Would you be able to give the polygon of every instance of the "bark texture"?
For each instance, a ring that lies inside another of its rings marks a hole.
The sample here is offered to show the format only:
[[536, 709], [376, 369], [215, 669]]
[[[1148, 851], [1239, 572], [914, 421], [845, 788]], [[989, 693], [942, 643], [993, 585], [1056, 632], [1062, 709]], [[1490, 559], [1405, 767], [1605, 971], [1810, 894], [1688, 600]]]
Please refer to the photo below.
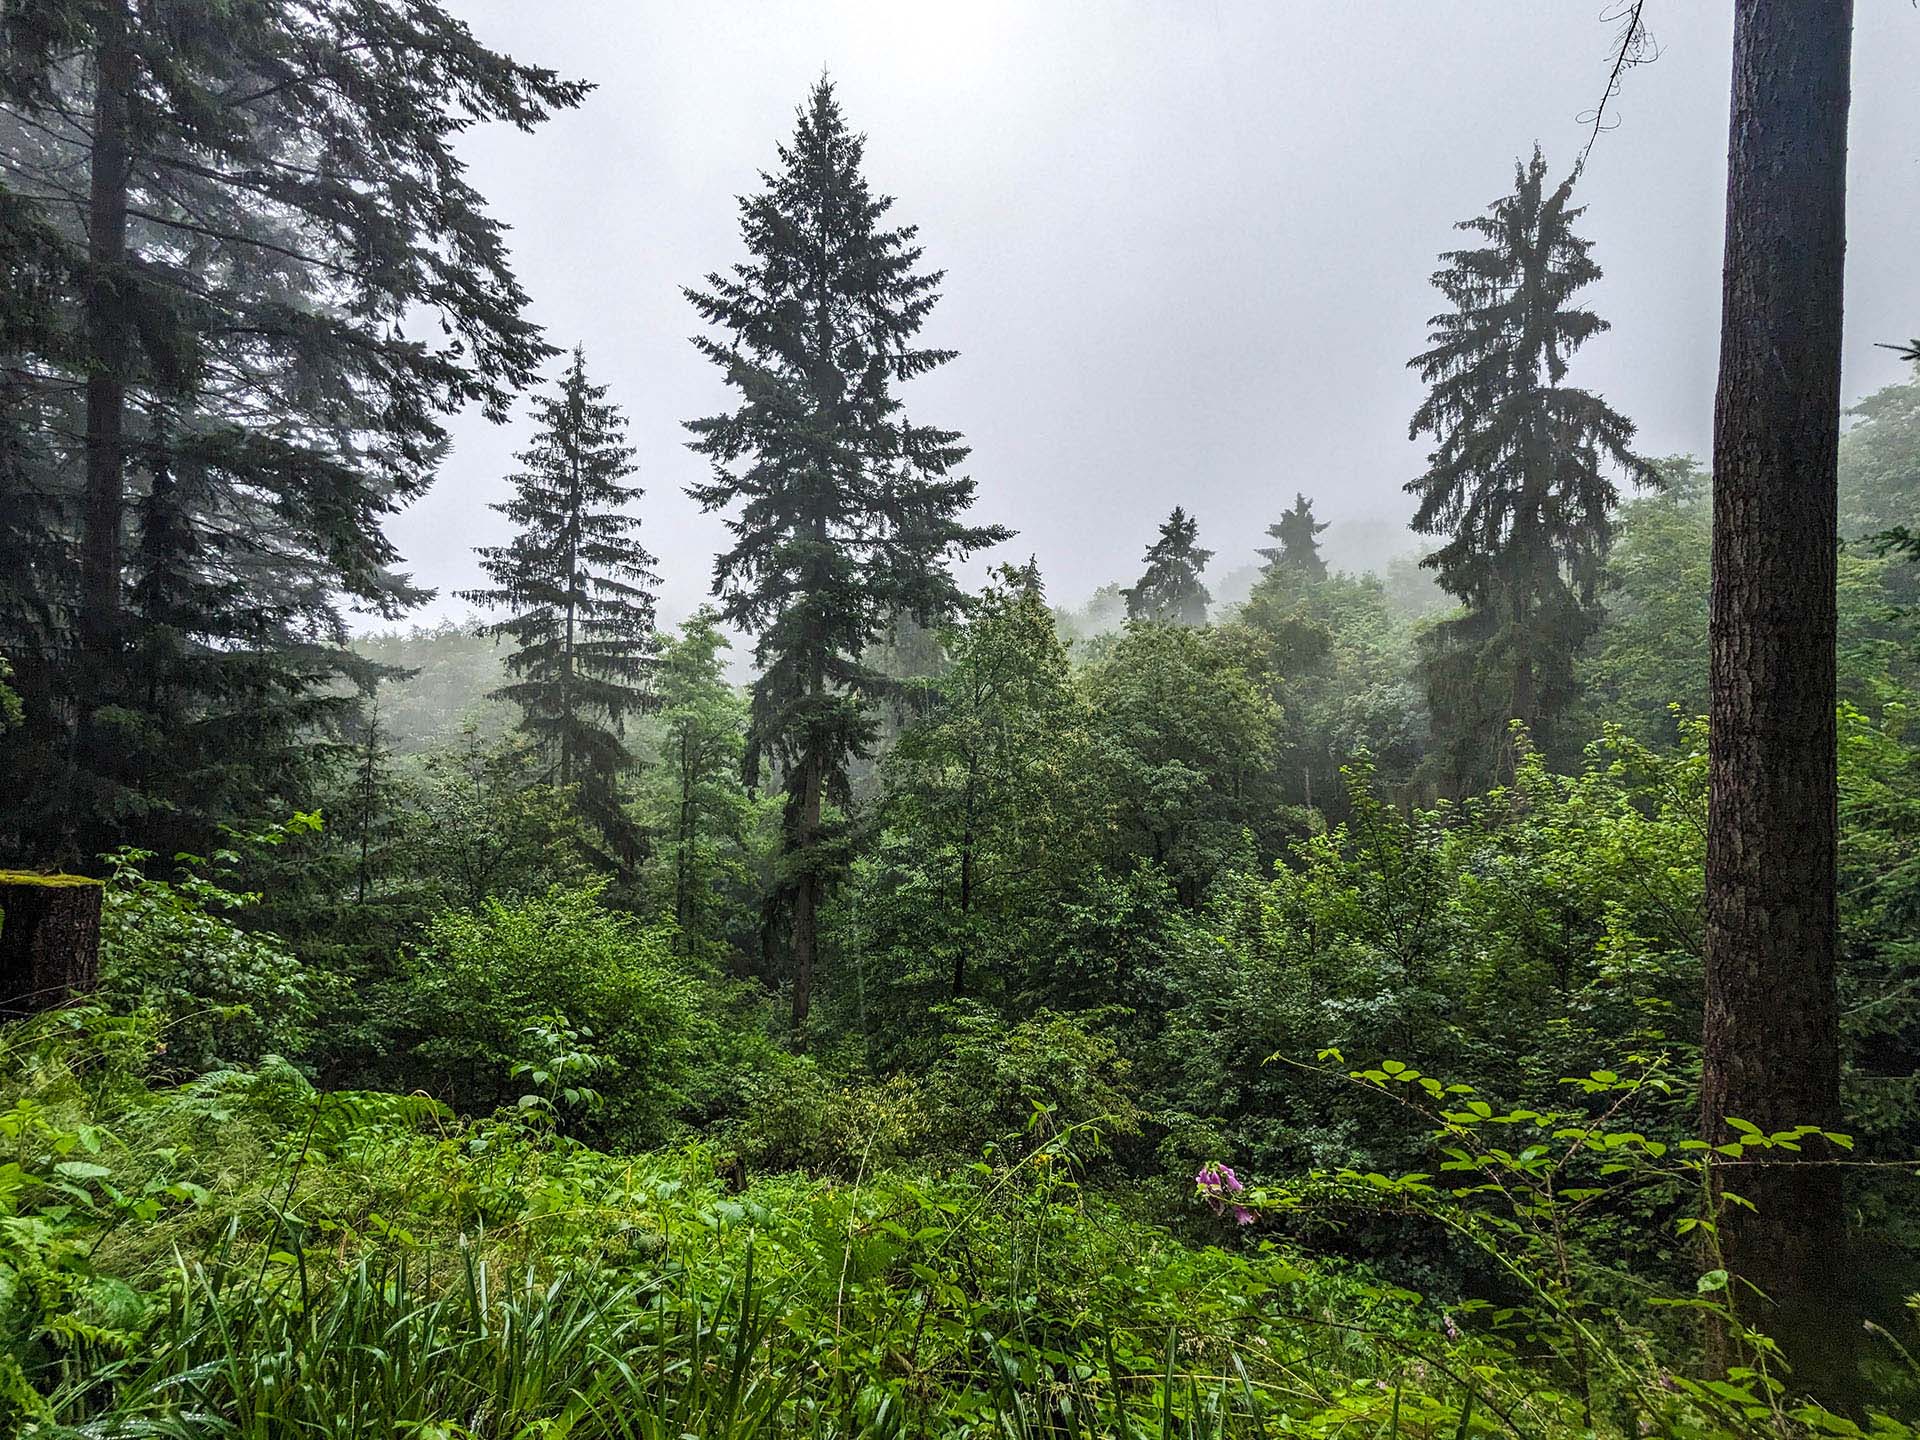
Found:
[[84, 305], [90, 363], [86, 383], [85, 484], [81, 548], [82, 626], [91, 645], [101, 650], [117, 644], [121, 595], [121, 537], [124, 503], [124, 427], [129, 350], [126, 294], [128, 197], [130, 166], [127, 123], [133, 64], [124, 9], [115, 2], [104, 9], [94, 61], [96, 79], [88, 220], [88, 277]]
[[103, 888], [98, 881], [67, 875], [48, 876], [0, 872], [0, 1018], [16, 1018], [54, 1008], [91, 991], [97, 982]]
[[[1711, 718], [1703, 1094], [1704, 1138], [1726, 1141], [1730, 1116], [1771, 1131], [1801, 1123], [1841, 1129], [1839, 1020], [1836, 987], [1836, 505], [1851, 0], [1739, 0], [1734, 43], [1721, 359], [1715, 410], [1710, 710]], [[1716, 1182], [1758, 1207], [1724, 1206], [1720, 1231], [1741, 1314], [1780, 1341], [1795, 1369], [1793, 1387], [1844, 1401], [1853, 1386], [1853, 1337], [1840, 1172], [1824, 1165], [1722, 1166]], [[1714, 1336], [1717, 1364], [1735, 1359], [1727, 1334]], [[1817, 1141], [1805, 1158], [1827, 1154]]]

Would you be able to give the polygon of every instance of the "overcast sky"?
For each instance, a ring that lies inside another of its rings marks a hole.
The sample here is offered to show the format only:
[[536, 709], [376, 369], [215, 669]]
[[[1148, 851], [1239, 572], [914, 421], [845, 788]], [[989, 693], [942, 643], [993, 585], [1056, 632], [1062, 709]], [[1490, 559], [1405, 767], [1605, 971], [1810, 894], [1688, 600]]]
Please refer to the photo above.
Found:
[[[463, 145], [476, 183], [506, 224], [534, 317], [557, 345], [585, 344], [590, 370], [631, 417], [646, 542], [661, 558], [663, 615], [678, 619], [701, 602], [724, 530], [682, 491], [701, 472], [680, 423], [725, 405], [717, 374], [686, 342], [697, 323], [679, 288], [740, 257], [735, 195], [754, 188], [813, 79], [829, 70], [852, 124], [869, 135], [868, 172], [948, 276], [925, 338], [960, 358], [904, 390], [909, 415], [967, 435], [980, 517], [1018, 529], [1002, 558], [1037, 555], [1056, 601], [1074, 603], [1106, 580], [1132, 580], [1157, 523], [1176, 502], [1195, 512], [1220, 572], [1244, 563], [1296, 488], [1315, 498], [1335, 558], [1399, 544], [1423, 450], [1405, 434], [1420, 388], [1406, 367], [1438, 302], [1428, 279], [1455, 223], [1499, 197], [1536, 139], [1557, 170], [1577, 157], [1614, 33], [1603, 0], [1160, 0], [700, 0], [450, 0], [486, 44], [600, 86], [584, 105], [529, 134], [488, 128]], [[1573, 376], [1635, 419], [1646, 454], [1708, 449], [1714, 377], [1732, 5], [1701, 0], [1651, 0], [1646, 12], [1661, 58], [1628, 74], [1579, 188], [1603, 278], [1585, 297], [1614, 326], [1579, 355]], [[1857, 0], [1845, 390], [1850, 399], [1897, 378], [1900, 363], [1874, 345], [1920, 331], [1920, 133], [1912, 114], [1920, 14], [1907, 0]], [[463, 416], [437, 489], [392, 527], [415, 575], [443, 593], [423, 617], [465, 613], [449, 592], [477, 581], [471, 547], [503, 538], [504, 520], [492, 512], [527, 428]]]

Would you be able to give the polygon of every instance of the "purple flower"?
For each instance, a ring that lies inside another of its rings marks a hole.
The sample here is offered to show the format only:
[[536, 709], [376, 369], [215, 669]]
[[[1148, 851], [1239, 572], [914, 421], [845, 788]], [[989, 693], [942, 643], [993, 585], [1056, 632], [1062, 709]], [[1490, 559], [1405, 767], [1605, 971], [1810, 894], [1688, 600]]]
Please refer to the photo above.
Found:
[[1245, 1188], [1232, 1168], [1215, 1162], [1207, 1162], [1194, 1177], [1196, 1185], [1204, 1189], [1237, 1193]]
[[1231, 1202], [1229, 1197], [1242, 1193], [1245, 1187], [1233, 1169], [1221, 1163], [1210, 1161], [1203, 1165], [1194, 1177], [1196, 1187], [1200, 1190], [1215, 1215], [1224, 1216], [1230, 1208], [1237, 1224], [1250, 1225], [1256, 1220], [1255, 1212], [1247, 1206]]
[[1461, 1337], [1461, 1333], [1451, 1313], [1443, 1314], [1443, 1328], [1450, 1341], [1457, 1342]]

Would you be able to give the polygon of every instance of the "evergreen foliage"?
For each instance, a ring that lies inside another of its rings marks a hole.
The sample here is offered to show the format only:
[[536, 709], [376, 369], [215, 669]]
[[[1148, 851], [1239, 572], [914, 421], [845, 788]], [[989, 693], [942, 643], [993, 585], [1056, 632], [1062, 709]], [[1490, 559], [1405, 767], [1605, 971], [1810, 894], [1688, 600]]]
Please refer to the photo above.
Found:
[[351, 642], [354, 653], [383, 671], [380, 693], [383, 723], [396, 756], [417, 756], [454, 742], [469, 723], [491, 741], [514, 729], [519, 714], [511, 703], [494, 696], [508, 681], [502, 644], [477, 617], [459, 622], [448, 620], [359, 636]]
[[1269, 650], [1267, 665], [1279, 677], [1276, 692], [1285, 712], [1274, 759], [1278, 792], [1288, 803], [1314, 809], [1335, 822], [1345, 815], [1349, 791], [1342, 775], [1364, 756], [1379, 784], [1404, 795], [1428, 752], [1430, 737], [1426, 700], [1416, 679], [1413, 626], [1395, 607], [1379, 576], [1338, 574], [1304, 583], [1278, 567], [1260, 580], [1238, 615], [1239, 622], [1261, 636]]
[[[0, 218], [7, 250], [6, 417], [0, 452], [7, 581], [0, 635], [23, 680], [28, 714], [0, 788], [31, 789], [43, 804], [10, 814], [6, 847], [44, 861], [56, 852], [86, 857], [136, 825], [146, 838], [203, 835], [225, 802], [286, 800], [285, 767], [262, 755], [317, 718], [313, 699], [344, 667], [342, 601], [392, 614], [421, 594], [400, 572], [381, 523], [429, 486], [443, 447], [442, 415], [471, 404], [497, 420], [549, 350], [526, 317], [501, 234], [452, 150], [456, 134], [477, 120], [529, 127], [583, 97], [585, 87], [490, 52], [439, 5], [277, 0], [226, 6], [98, 0], [36, 0], [6, 7], [0, 93], [8, 171]], [[175, 733], [195, 760], [174, 763]]]
[[951, 616], [961, 602], [948, 562], [1006, 537], [1003, 528], [965, 524], [975, 484], [954, 472], [968, 452], [958, 433], [906, 420], [895, 387], [946, 363], [954, 354], [914, 343], [937, 298], [940, 272], [923, 271], [914, 227], [886, 228], [893, 199], [873, 193], [863, 172], [864, 138], [849, 130], [830, 81], [815, 86], [762, 191], [741, 200], [742, 233], [750, 258], [686, 294], [704, 320], [724, 333], [695, 339], [738, 396], [737, 408], [689, 423], [695, 450], [713, 462], [713, 478], [689, 491], [708, 510], [730, 509], [734, 546], [716, 559], [714, 585], [722, 617], [757, 636], [748, 766], [775, 764], [787, 799], [784, 904], [790, 937], [793, 1024], [800, 1034], [810, 1005], [819, 901], [833, 870], [824, 806], [848, 795], [848, 763], [865, 752], [876, 730], [871, 704], [892, 687], [864, 656], [900, 614], [927, 625]]
[[1123, 590], [1128, 619], [1195, 627], [1205, 625], [1211, 597], [1200, 576], [1214, 552], [1197, 547], [1197, 521], [1177, 505], [1144, 555], [1145, 570], [1136, 584]]
[[1293, 507], [1284, 512], [1280, 520], [1269, 527], [1267, 533], [1278, 544], [1257, 550], [1264, 562], [1263, 575], [1283, 573], [1304, 581], [1317, 581], [1327, 578], [1327, 566], [1320, 554], [1317, 536], [1328, 528], [1328, 522], [1315, 522], [1310, 499], [1297, 492]]
[[1537, 147], [1530, 161], [1517, 165], [1514, 192], [1458, 227], [1486, 243], [1446, 254], [1432, 281], [1451, 307], [1432, 320], [1431, 347], [1408, 363], [1431, 389], [1410, 423], [1410, 434], [1434, 437], [1426, 471], [1405, 486], [1418, 500], [1412, 528], [1445, 540], [1425, 561], [1466, 612], [1433, 627], [1425, 669], [1443, 775], [1456, 792], [1468, 793], [1510, 766], [1505, 727], [1519, 719], [1550, 754], [1563, 757], [1566, 740], [1556, 727], [1573, 694], [1573, 660], [1597, 624], [1595, 600], [1620, 492], [1602, 468], [1609, 461], [1636, 485], [1657, 484], [1655, 468], [1630, 450], [1635, 427], [1597, 395], [1565, 384], [1570, 356], [1607, 324], [1573, 298], [1602, 273], [1573, 227], [1582, 211], [1571, 204], [1572, 176], [1549, 190], [1546, 161]]
[[518, 527], [510, 543], [477, 552], [492, 587], [467, 592], [463, 598], [515, 612], [489, 628], [515, 643], [505, 662], [513, 679], [496, 693], [519, 707], [521, 724], [546, 764], [545, 782], [576, 789], [581, 809], [625, 868], [636, 863], [638, 840], [623, 807], [620, 772], [632, 762], [623, 738], [627, 717], [651, 704], [650, 676], [656, 664], [652, 557], [634, 537], [640, 520], [626, 509], [643, 491], [622, 481], [633, 471], [623, 415], [587, 377], [583, 352], [577, 347], [554, 393], [535, 399], [536, 438], [519, 456], [523, 469], [512, 477], [514, 497], [493, 507]]
[[[1834, 912], [1835, 1067], [1844, 1104], [1802, 1117], [1763, 1045], [1712, 1046], [1708, 855], [1729, 839], [1707, 697], [1713, 478], [1692, 457], [1640, 460], [1628, 421], [1566, 379], [1600, 320], [1577, 302], [1599, 272], [1538, 152], [1444, 266], [1416, 433], [1434, 445], [1415, 491], [1432, 561], [1331, 574], [1303, 493], [1210, 596], [1194, 518], [1175, 508], [1132, 584], [1053, 610], [1033, 559], [964, 595], [953, 571], [1007, 531], [973, 523], [962, 437], [907, 420], [901, 392], [952, 356], [922, 340], [942, 279], [864, 176], [864, 148], [823, 80], [740, 218], [746, 258], [689, 293], [729, 399], [688, 429], [707, 470], [690, 495], [731, 527], [710, 607], [658, 638], [623, 417], [576, 352], [539, 399], [478, 599], [504, 615], [343, 641], [347, 610], [393, 615], [418, 596], [382, 531], [439, 466], [450, 409], [502, 416], [549, 359], [454, 145], [468, 123], [532, 123], [582, 90], [484, 50], [432, 0], [20, 0], [0, 26], [0, 852], [132, 840], [107, 852], [98, 1001], [0, 1027], [0, 1427], [32, 1439], [147, 1434], [661, 1437], [1552, 1437], [1916, 1436], [1920, 953], [1920, 383], [1868, 396], [1841, 448], [1837, 591], [1837, 644], [1786, 625], [1774, 698], [1836, 659], [1836, 722]], [[1726, 1236], [1761, 1223], [1812, 1259], [1807, 1316], [1860, 1279], [1863, 1362], [1819, 1391], [1781, 1364]], [[1765, 1193], [1824, 1153], [1828, 1228]], [[1746, 949], [1806, 968], [1757, 923], [1827, 880], [1771, 894], [1758, 867]], [[1734, 468], [1808, 435], [1760, 418]], [[1741, 1062], [1751, 1117], [1710, 1098], [1728, 1061]], [[1795, 464], [1773, 465], [1774, 501], [1801, 506]], [[751, 686], [731, 678], [737, 633], [754, 638]], [[1710, 1327], [1757, 1362], [1718, 1368]], [[1780, 1037], [1817, 1007], [1780, 1004]]]

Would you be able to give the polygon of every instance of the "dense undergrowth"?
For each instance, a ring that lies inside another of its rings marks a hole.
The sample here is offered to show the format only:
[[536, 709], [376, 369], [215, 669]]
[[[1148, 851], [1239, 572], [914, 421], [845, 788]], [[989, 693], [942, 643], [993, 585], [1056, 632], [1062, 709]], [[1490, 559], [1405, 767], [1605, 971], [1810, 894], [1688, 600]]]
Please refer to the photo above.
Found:
[[[1581, 1247], [1574, 1170], [1560, 1157], [1479, 1145], [1475, 1126], [1560, 1127], [1568, 1115], [1510, 1116], [1398, 1066], [1358, 1074], [1354, 1084], [1456, 1105], [1447, 1145], [1502, 1202], [1487, 1206], [1416, 1177], [1329, 1173], [1267, 1192], [1211, 1166], [1175, 1225], [1156, 1224], [1142, 1195], [1096, 1180], [1106, 1143], [1097, 1119], [1066, 1124], [1042, 1105], [1022, 1132], [968, 1165], [776, 1173], [741, 1183], [731, 1156], [697, 1143], [631, 1157], [598, 1152], [557, 1133], [555, 1113], [595, 1097], [564, 1064], [525, 1072], [528, 1096], [492, 1117], [464, 1122], [422, 1095], [322, 1091], [277, 1058], [168, 1085], [151, 1080], [166, 1037], [155, 1021], [78, 1009], [9, 1029], [0, 1056], [0, 1334], [0, 1404], [22, 1435], [626, 1437], [785, 1435], [1723, 1435], [1796, 1428], [1856, 1434], [1856, 1421], [1791, 1406], [1778, 1379], [1751, 1373], [1708, 1384], [1667, 1373], [1658, 1358], [1713, 1295], [1690, 1285], [1659, 1307], [1590, 1283], [1609, 1268]], [[1311, 1236], [1366, 1214], [1447, 1228], [1510, 1273], [1511, 1304], [1422, 1296], [1312, 1251]], [[1662, 1148], [1621, 1126], [1637, 1083], [1605, 1075], [1584, 1087], [1601, 1104], [1574, 1154], [1609, 1163]], [[1860, 1422], [1873, 1435], [1912, 1433], [1878, 1414]]]

